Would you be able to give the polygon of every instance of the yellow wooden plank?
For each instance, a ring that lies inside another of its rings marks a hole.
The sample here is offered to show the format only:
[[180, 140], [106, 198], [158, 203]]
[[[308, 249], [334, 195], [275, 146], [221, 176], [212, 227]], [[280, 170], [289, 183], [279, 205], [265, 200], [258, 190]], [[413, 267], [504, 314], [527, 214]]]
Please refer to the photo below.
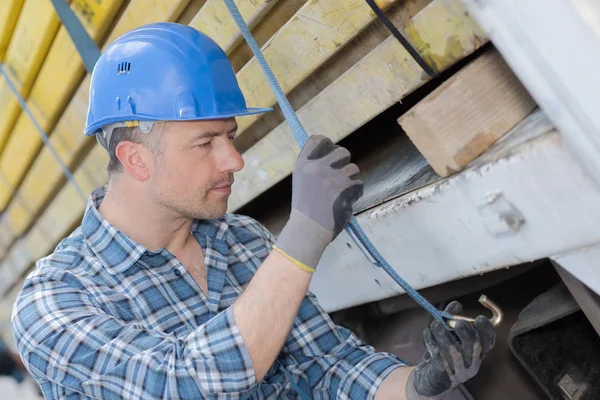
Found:
[[[391, 36], [298, 111], [298, 116], [309, 134], [325, 134], [336, 142], [347, 136], [425, 82], [428, 77], [395, 38]], [[485, 32], [467, 15], [461, 0], [436, 0], [416, 15], [408, 25], [411, 38], [418, 34], [433, 49], [441, 49], [439, 53], [431, 53], [429, 58], [435, 58], [440, 69], [446, 68], [481, 46], [486, 40]], [[235, 211], [290, 174], [299, 150], [287, 123], [283, 123], [243, 154], [246, 164], [245, 168], [237, 175], [229, 205], [230, 211]], [[439, 42], [451, 44], [447, 47], [439, 46]]]
[[4, 62], [4, 57], [15, 27], [18, 20], [19, 14], [22, 8], [24, 0], [4, 0], [0, 6], [0, 62]]
[[[364, 0], [348, 0], [341, 2], [337, 0], [309, 0], [263, 47], [264, 57], [270, 65], [284, 92], [289, 93], [313, 72], [370, 24], [376, 17], [368, 5]], [[264, 107], [276, 105], [276, 99], [256, 59], [254, 58], [236, 74], [248, 105]], [[259, 115], [239, 118], [239, 135], [261, 116]], [[387, 10], [396, 0], [378, 0], [380, 7]]]
[[[212, 38], [223, 48], [230, 51], [241, 42], [243, 38], [236, 24], [222, 0], [208, 0], [189, 25], [205, 33]], [[239, 10], [245, 21], [248, 21], [251, 30], [262, 18], [277, 2], [277, 0], [241, 0], [237, 2]]]
[[26, 237], [24, 238], [25, 244], [31, 256], [31, 262], [32, 264], [37, 260], [49, 254], [50, 253], [45, 253], [41, 247], [35, 243], [42, 243], [44, 239], [47, 235], [40, 227], [34, 226], [28, 233]]
[[22, 200], [20, 201], [17, 199], [11, 202], [10, 206], [5, 214], [5, 218], [9, 220], [6, 223], [4, 220], [0, 223], [1, 229], [9, 228], [13, 235], [18, 236], [22, 235], [25, 231], [25, 227], [19, 224], [20, 221], [26, 221], [32, 218], [30, 209], [27, 208]]
[[[267, 16], [263, 19], [261, 23], [255, 26], [252, 30], [253, 35], [258, 45], [262, 46], [284, 25], [285, 25], [308, 0], [279, 0], [269, 11]], [[228, 52], [228, 56], [236, 74], [248, 61], [252, 60], [253, 52], [243, 40], [234, 50]]]
[[[27, 103], [37, 121], [45, 132], [50, 132], [64, 107], [84, 75], [85, 70], [80, 57], [76, 56], [77, 50], [64, 25], [59, 31], [54, 41], [32, 89]], [[26, 113], [21, 112], [14, 129], [7, 142], [4, 150], [0, 155], [0, 172], [6, 176], [12, 186], [18, 187], [35, 156], [39, 151], [43, 143], [32, 121]], [[99, 2], [95, 0], [76, 0], [71, 6], [73, 10], [86, 29], [91, 38], [98, 43], [124, 0], [106, 0]], [[10, 198], [0, 193], [0, 209], [4, 209]]]
[[125, 33], [140, 26], [155, 22], [174, 21], [175, 22], [190, 0], [152, 0], [150, 5], [149, 0], [131, 0], [123, 14], [107, 39], [106, 46]]
[[[48, 254], [57, 243], [68, 233], [68, 229], [79, 221], [85, 208], [84, 204], [71, 184], [66, 184], [56, 196], [35, 225], [45, 234], [41, 239], [36, 233], [35, 239], [28, 234], [26, 239], [29, 243], [28, 247], [37, 246], [42, 254]], [[90, 154], [74, 175], [75, 180], [85, 193], [89, 193], [95, 188], [106, 183], [107, 179], [106, 168], [108, 161], [108, 156], [104, 149], [97, 144]]]
[[[50, 1], [26, 0], [24, 4], [8, 48], [4, 63], [4, 67], [12, 82], [23, 97], [27, 97], [41, 65], [60, 26], [60, 21]], [[0, 137], [0, 152], [4, 147], [7, 139], [16, 121], [20, 108], [19, 103], [3, 78], [0, 83]]]

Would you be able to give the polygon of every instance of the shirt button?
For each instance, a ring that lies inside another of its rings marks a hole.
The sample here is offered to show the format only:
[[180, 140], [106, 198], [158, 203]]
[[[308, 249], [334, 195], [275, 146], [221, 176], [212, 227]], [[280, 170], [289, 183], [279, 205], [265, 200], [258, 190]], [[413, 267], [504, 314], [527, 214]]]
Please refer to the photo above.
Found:
[[179, 270], [175, 270], [175, 272], [174, 272], [176, 276], [179, 276], [177, 277], [181, 276], [181, 271]]

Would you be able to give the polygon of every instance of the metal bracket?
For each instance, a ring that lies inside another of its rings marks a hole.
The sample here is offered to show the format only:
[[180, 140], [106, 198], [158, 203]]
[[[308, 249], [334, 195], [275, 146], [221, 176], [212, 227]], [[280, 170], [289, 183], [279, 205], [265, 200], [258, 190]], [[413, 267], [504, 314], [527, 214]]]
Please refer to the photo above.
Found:
[[523, 214], [511, 203], [506, 199], [502, 193], [496, 193], [488, 197], [485, 203], [479, 207], [479, 212], [484, 219], [484, 224], [489, 232], [497, 236], [510, 235], [518, 233], [525, 222]]

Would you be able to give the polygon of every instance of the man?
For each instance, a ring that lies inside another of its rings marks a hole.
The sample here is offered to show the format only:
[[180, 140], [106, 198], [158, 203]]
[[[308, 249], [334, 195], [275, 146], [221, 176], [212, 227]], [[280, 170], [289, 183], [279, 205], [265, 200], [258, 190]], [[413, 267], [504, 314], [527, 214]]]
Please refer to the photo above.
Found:
[[[484, 354], [493, 346], [494, 332], [488, 320], [481, 316], [474, 325], [461, 321], [453, 333], [438, 322], [424, 333], [428, 351], [417, 368], [406, 367], [395, 355], [376, 352], [345, 329], [334, 325], [308, 289], [312, 274], [325, 248], [345, 226], [362, 191], [358, 167], [350, 162], [350, 153], [322, 136], [313, 136], [300, 153], [293, 172], [292, 213], [277, 240], [257, 222], [245, 216], [225, 214], [234, 174], [245, 164], [232, 143], [237, 127], [235, 117], [268, 111], [248, 108], [225, 54], [210, 38], [186, 26], [159, 22], [133, 30], [111, 43], [97, 63], [92, 76], [86, 134], [95, 135], [110, 154], [108, 185], [93, 192], [80, 227], [60, 243], [53, 254], [37, 262], [37, 269], [27, 278], [13, 312], [13, 331], [21, 357], [47, 398], [155, 399], [172, 398], [240, 399], [244, 398], [391, 399], [439, 399], [476, 374]], [[452, 303], [449, 311], [461, 313], [460, 305]]]

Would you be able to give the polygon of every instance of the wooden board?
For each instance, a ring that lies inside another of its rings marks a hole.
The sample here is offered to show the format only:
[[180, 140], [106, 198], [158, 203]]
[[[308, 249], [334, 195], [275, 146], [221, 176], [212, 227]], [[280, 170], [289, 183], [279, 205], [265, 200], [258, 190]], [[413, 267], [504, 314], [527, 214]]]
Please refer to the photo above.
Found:
[[[298, 116], [309, 134], [325, 134], [336, 142], [348, 135], [428, 80], [427, 76], [395, 38], [391, 37], [386, 40], [322, 92], [298, 111]], [[442, 48], [441, 53], [431, 53], [430, 58], [435, 59], [439, 69], [445, 69], [478, 48], [486, 41], [486, 37], [474, 20], [467, 16], [461, 0], [436, 0], [421, 11], [406, 27], [411, 38], [417, 37], [430, 39], [429, 50]], [[236, 210], [290, 174], [299, 149], [285, 121], [244, 154], [245, 168], [237, 175], [229, 205], [230, 212]], [[446, 43], [450, 42], [449, 46], [440, 46], [439, 42]]]
[[[263, 47], [263, 53], [282, 89], [286, 95], [363, 30], [376, 18], [369, 6], [364, 0], [347, 0], [343, 2], [336, 0], [309, 0]], [[276, 104], [276, 99], [256, 59], [254, 58], [240, 70], [237, 77], [247, 103], [254, 107], [269, 107]], [[253, 122], [259, 119], [260, 115], [240, 118], [238, 122], [238, 134], [242, 134]], [[386, 9], [393, 4], [396, 0], [379, 0], [379, 7]]]
[[0, 6], [0, 62], [3, 62], [9, 44], [21, 10], [23, 5], [24, 0], [4, 0]]
[[[79, 222], [85, 208], [85, 204], [80, 198], [71, 184], [66, 184], [55, 197], [44, 213], [35, 224], [44, 234], [43, 239], [36, 235], [27, 235], [25, 239], [28, 243], [27, 248], [38, 247], [38, 252], [44, 255], [49, 254], [53, 248], [73, 226]], [[74, 175], [75, 180], [84, 193], [89, 193], [95, 188], [107, 182], [106, 166], [108, 162], [108, 154], [98, 145], [92, 151], [81, 166], [77, 170]], [[30, 259], [30, 263], [35, 260]]]
[[461, 170], [536, 108], [535, 102], [530, 96], [496, 50], [490, 49], [450, 78], [404, 115], [398, 121], [404, 130], [437, 173], [442, 176], [448, 176]]
[[[288, 20], [293, 17], [296, 13], [308, 0], [278, 0], [276, 4], [269, 10], [268, 16], [252, 29], [252, 33], [258, 45], [262, 47]], [[253, 57], [253, 53], [245, 41], [241, 41], [239, 45], [233, 50], [228, 52], [228, 56], [236, 74]]]
[[[351, 42], [338, 52], [287, 95], [289, 102], [294, 110], [300, 109], [358, 62], [382, 42], [391, 35], [389, 30], [379, 21], [371, 24], [355, 37]], [[284, 121], [284, 117], [277, 105], [275, 111], [265, 114], [245, 131], [243, 135], [236, 137], [235, 143], [236, 147], [240, 152], [244, 152]], [[386, 11], [386, 15], [395, 26], [404, 26], [425, 7], [433, 0], [414, 0], [410, 2], [402, 2], [394, 4]]]
[[[77, 54], [77, 50], [65, 27], [61, 26], [28, 97], [27, 104], [37, 121], [45, 132], [50, 133], [61, 113], [86, 72], [81, 59]], [[17, 122], [8, 139], [3, 152], [0, 155], [0, 170], [8, 179], [11, 185], [18, 187], [21, 181], [43, 144], [39, 134], [29, 116], [25, 112], [20, 112]], [[92, 39], [99, 43], [108, 27], [122, 4], [124, 0], [104, 0], [100, 2], [93, 0], [80, 0], [72, 3], [72, 9]], [[5, 208], [10, 198], [9, 193], [0, 193], [0, 211]]]
[[[12, 82], [23, 97], [27, 97], [52, 42], [60, 26], [60, 22], [50, 1], [26, 0], [20, 13], [18, 21], [8, 47], [4, 63], [4, 67]], [[2, 151], [20, 111], [20, 106], [3, 77], [0, 81], [0, 152]]]
[[[208, 0], [189, 25], [213, 38], [219, 45], [228, 52], [231, 52], [243, 39], [237, 25], [231, 16], [225, 4], [222, 0]], [[249, 26], [251, 29], [262, 20], [263, 16], [277, 3], [277, 0], [242, 0], [235, 3], [245, 21], [249, 21]]]

